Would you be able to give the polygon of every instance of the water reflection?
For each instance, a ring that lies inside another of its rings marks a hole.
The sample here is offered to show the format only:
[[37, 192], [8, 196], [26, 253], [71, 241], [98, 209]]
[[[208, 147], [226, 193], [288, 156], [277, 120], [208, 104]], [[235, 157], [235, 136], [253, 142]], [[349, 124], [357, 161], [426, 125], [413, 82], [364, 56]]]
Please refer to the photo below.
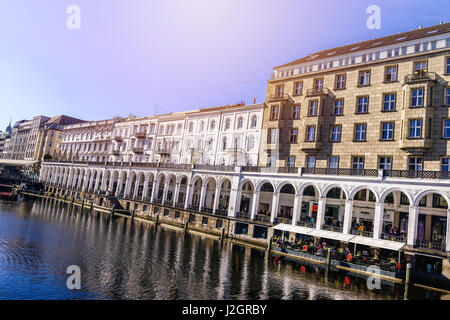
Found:
[[[332, 273], [327, 279], [322, 268], [305, 264], [268, 262], [267, 253], [259, 250], [242, 247], [225, 242], [223, 247], [216, 241], [193, 235], [184, 236], [182, 232], [178, 232], [120, 218], [113, 219], [108, 215], [71, 208], [67, 205], [49, 200], [20, 202], [0, 202], [0, 299], [241, 299], [396, 299], [402, 298], [402, 288], [385, 284], [380, 292], [368, 291], [362, 279]], [[70, 265], [79, 265], [82, 272], [82, 290], [72, 291], [66, 288], [66, 268]], [[413, 290], [414, 297], [425, 298], [440, 298], [435, 292]]]

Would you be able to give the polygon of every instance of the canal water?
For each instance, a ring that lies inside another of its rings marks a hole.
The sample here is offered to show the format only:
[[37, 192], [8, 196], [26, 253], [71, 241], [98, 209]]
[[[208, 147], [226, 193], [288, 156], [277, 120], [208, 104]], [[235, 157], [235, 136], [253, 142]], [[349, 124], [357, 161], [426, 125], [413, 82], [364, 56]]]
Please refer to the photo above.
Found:
[[[147, 223], [133, 222], [123, 218], [111, 218], [108, 214], [83, 212], [78, 207], [71, 212], [66, 205], [45, 200], [14, 202], [0, 201], [0, 299], [240, 299], [338, 299], [403, 299], [403, 287], [396, 285], [382, 284], [381, 290], [368, 290], [364, 279], [332, 273], [325, 277], [324, 270], [314, 266], [290, 262], [280, 263], [273, 260], [269, 262], [264, 251], [244, 247], [227, 243], [221, 248], [218, 241], [161, 228]], [[66, 284], [68, 276], [67, 268], [72, 265], [80, 266], [81, 274], [81, 290], [69, 290]], [[413, 299], [441, 299], [446, 297], [430, 291], [414, 289], [411, 294]]]

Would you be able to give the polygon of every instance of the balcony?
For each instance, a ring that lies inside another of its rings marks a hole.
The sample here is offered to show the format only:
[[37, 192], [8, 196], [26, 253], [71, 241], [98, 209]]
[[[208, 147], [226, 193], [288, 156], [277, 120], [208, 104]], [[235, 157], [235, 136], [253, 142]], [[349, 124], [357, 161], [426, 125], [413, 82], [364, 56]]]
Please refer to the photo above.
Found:
[[416, 73], [407, 75], [404, 80], [404, 84], [411, 84], [424, 82], [431, 81], [438, 81], [441, 79], [436, 73], [432, 72], [419, 72], [417, 71]]
[[120, 149], [113, 149], [112, 152], [113, 155], [120, 155], [120, 151], [121, 153]]
[[322, 141], [304, 141], [300, 143], [300, 148], [302, 151], [306, 151], [310, 150], [312, 151], [319, 150], [321, 149], [323, 144]]
[[271, 102], [287, 100], [291, 99], [291, 98], [288, 94], [282, 93], [276, 93], [278, 94], [274, 94], [270, 95], [268, 101]]
[[414, 149], [421, 150], [430, 149], [432, 146], [432, 139], [428, 138], [411, 139], [405, 138], [400, 140], [400, 148], [404, 150], [410, 149]]
[[134, 146], [133, 148], [133, 152], [136, 153], [143, 153], [144, 149], [143, 147], [138, 147]]
[[115, 135], [113, 139], [116, 141], [122, 141], [125, 139], [120, 135]]
[[385, 177], [402, 178], [409, 178], [432, 179], [436, 179], [440, 180], [445, 179], [449, 179], [450, 177], [450, 171], [426, 171], [406, 170], [384, 170], [383, 172], [383, 176]]
[[155, 153], [163, 155], [170, 155], [171, 151], [171, 148], [157, 148], [155, 151]]
[[320, 96], [323, 95], [327, 96], [329, 95], [333, 96], [333, 93], [327, 88], [311, 88], [313, 89], [308, 89], [306, 93], [306, 97]]
[[136, 138], [141, 139], [145, 139], [146, 137], [146, 132], [144, 131], [136, 131], [134, 135]]

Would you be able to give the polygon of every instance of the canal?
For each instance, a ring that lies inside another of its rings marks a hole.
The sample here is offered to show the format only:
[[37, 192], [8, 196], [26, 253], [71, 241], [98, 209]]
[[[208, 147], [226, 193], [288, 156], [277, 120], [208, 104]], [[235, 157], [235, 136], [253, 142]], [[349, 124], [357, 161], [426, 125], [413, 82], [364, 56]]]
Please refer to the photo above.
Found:
[[[195, 235], [189, 235], [140, 222], [132, 222], [128, 219], [117, 217], [113, 219], [107, 214], [85, 211], [81, 213], [79, 207], [72, 211], [64, 204], [47, 200], [29, 200], [16, 202], [0, 201], [0, 299], [240, 299], [297, 299], [306, 300], [331, 299], [335, 300], [350, 299], [403, 299], [403, 286], [383, 284], [380, 290], [368, 290], [364, 279], [332, 273], [325, 277], [325, 271], [315, 266], [290, 262], [267, 261], [266, 252], [227, 243], [221, 248], [218, 241]], [[66, 285], [67, 277], [66, 270], [69, 265], [79, 266], [81, 271], [81, 290], [69, 290]], [[437, 293], [416, 288], [411, 291], [412, 299], [443, 299], [448, 298]]]

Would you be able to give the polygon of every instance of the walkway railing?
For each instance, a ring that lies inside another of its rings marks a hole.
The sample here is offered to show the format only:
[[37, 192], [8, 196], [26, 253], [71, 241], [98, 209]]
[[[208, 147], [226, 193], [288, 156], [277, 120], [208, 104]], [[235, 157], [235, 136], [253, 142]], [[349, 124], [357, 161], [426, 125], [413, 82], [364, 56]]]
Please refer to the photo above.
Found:
[[351, 232], [351, 234], [356, 235], [367, 237], [368, 237], [372, 238], [373, 236], [373, 232], [371, 231], [365, 231], [354, 229], [352, 227]]
[[415, 243], [415, 247], [418, 248], [431, 250], [445, 252], [446, 248], [446, 246], [445, 242], [441, 241], [432, 241], [422, 240], [416, 239]]
[[342, 233], [343, 232], [343, 228], [338, 226], [328, 225], [324, 224], [323, 226], [322, 224], [322, 230], [326, 230], [329, 231]]
[[406, 236], [397, 235], [393, 235], [388, 233], [384, 233], [384, 231], [381, 236], [383, 240], [389, 240], [398, 242], [402, 242], [406, 243], [407, 239]]
[[450, 177], [450, 172], [448, 171], [424, 171], [404, 170], [384, 170], [383, 175], [385, 177], [411, 178], [432, 179], [449, 179]]

